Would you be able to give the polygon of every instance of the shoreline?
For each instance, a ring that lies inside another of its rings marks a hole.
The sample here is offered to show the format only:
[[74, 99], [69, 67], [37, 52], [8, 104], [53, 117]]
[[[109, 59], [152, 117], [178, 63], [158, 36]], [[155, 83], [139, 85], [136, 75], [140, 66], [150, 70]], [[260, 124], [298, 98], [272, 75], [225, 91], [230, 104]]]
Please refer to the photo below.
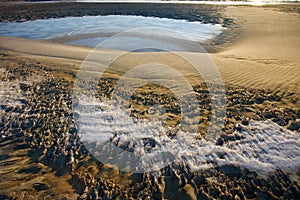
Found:
[[[297, 90], [299, 86], [297, 81], [299, 77], [299, 69], [295, 66], [299, 65], [300, 61], [297, 57], [297, 47], [300, 42], [296, 40], [298, 31], [300, 31], [298, 20], [300, 16], [286, 13], [269, 9], [266, 10], [262, 7], [229, 7], [225, 9], [229, 10], [221, 15], [235, 19], [235, 26], [225, 30], [220, 35], [203, 45], [209, 51], [209, 55], [213, 61], [217, 64], [225, 82], [230, 84], [263, 89], [265, 88], [275, 90], [279, 90], [284, 88], [288, 90], [290, 89], [298, 94]], [[20, 39], [16, 38], [16, 43], [13, 38], [3, 37], [0, 41], [2, 48], [10, 49], [17, 52], [19, 51], [23, 53], [56, 57], [79, 60], [83, 61], [87, 55], [91, 48], [58, 44], [47, 41], [43, 41]], [[262, 25], [273, 27], [270, 31], [277, 32], [282, 35], [275, 37], [266, 36], [264, 29], [257, 28]], [[269, 71], [273, 71], [274, 66], [278, 66], [284, 71], [276, 73], [269, 73], [270, 77], [264, 77], [255, 79], [261, 72], [263, 77]], [[256, 19], [257, 24], [253, 25], [251, 16], [247, 16], [238, 10], [242, 9], [247, 13], [256, 13]], [[244, 74], [240, 76], [244, 79], [237, 81], [235, 73], [251, 73], [255, 73], [246, 80]], [[276, 18], [281, 18], [280, 24], [274, 26], [271, 21], [273, 13]], [[267, 17], [259, 19], [259, 10], [265, 11]], [[247, 38], [254, 38], [260, 42], [257, 45]], [[269, 46], [280, 49], [277, 51], [272, 51]], [[237, 64], [245, 71], [237, 70]], [[281, 40], [276, 39], [277, 37], [284, 38], [285, 42]], [[283, 82], [279, 79], [290, 79], [286, 82]], [[264, 25], [266, 20], [270, 21], [268, 25]], [[230, 38], [223, 40], [223, 35]], [[102, 50], [108, 53], [111, 50]], [[225, 42], [218, 43], [221, 39]], [[286, 67], [281, 66], [283, 63]], [[284, 73], [288, 74], [283, 77]], [[289, 20], [289, 24], [285, 23]], [[246, 23], [250, 23], [248, 26]], [[255, 32], [252, 30], [258, 30]]]
[[[201, 44], [207, 49], [209, 53], [216, 53], [229, 46], [235, 42], [237, 38], [240, 24], [239, 19], [233, 19], [230, 15], [226, 15], [224, 10], [231, 7], [261, 9], [261, 10], [268, 9], [281, 12], [300, 14], [300, 4], [291, 5], [289, 4], [253, 6], [254, 5], [221, 5], [181, 4], [164, 4], [161, 6], [151, 3], [112, 3], [99, 3], [62, 2], [37, 2], [28, 2], [27, 8], [24, 8], [24, 2], [17, 5], [11, 5], [4, 2], [0, 4], [0, 8], [2, 11], [0, 18], [0, 22], [19, 22], [21, 23], [29, 20], [70, 17], [74, 17], [104, 15], [131, 15], [149, 17], [154, 17], [174, 19], [180, 19], [190, 21], [198, 21], [202, 23], [220, 24], [224, 29], [222, 33], [211, 39]], [[145, 4], [150, 8], [145, 10]], [[57, 10], [58, 6], [60, 11], [56, 12], [52, 12]], [[24, 14], [23, 9], [29, 11]], [[42, 3], [43, 7], [38, 5]], [[134, 4], [134, 6], [128, 5], [130, 4]], [[190, 9], [190, 13], [186, 11]], [[177, 16], [173, 14], [177, 12]]]

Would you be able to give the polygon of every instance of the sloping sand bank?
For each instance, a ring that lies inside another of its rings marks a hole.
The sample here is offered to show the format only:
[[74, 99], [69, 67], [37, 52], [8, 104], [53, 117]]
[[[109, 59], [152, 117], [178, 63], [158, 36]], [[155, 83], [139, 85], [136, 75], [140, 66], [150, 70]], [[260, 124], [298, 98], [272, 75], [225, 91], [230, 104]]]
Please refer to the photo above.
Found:
[[263, 8], [249, 7], [227, 7], [226, 14], [242, 24], [239, 30], [239, 35], [237, 41], [219, 53], [211, 55], [214, 61], [215, 61], [221, 72], [225, 82], [239, 85], [247, 87], [264, 88], [268, 88], [274, 90], [291, 90], [297, 92], [300, 88], [299, 84], [300, 76], [300, 61], [299, 52], [300, 42], [299, 38], [300, 24], [300, 16], [296, 14], [285, 13]]

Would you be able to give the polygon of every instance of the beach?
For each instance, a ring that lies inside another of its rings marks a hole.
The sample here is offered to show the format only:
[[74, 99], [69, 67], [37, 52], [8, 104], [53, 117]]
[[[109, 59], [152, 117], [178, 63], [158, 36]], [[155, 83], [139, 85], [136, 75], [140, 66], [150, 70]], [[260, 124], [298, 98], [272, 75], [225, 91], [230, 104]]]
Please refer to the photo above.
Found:
[[[158, 5], [151, 4], [153, 9], [147, 13], [144, 4], [131, 5], [129, 10], [127, 4], [103, 4], [106, 9], [92, 10], [94, 4], [62, 4], [60, 12], [50, 13], [61, 4], [51, 3], [51, 9], [28, 3], [25, 8], [31, 11], [21, 15], [20, 4], [0, 5], [8, 8], [1, 12], [1, 21], [22, 21], [46, 18], [91, 15], [119, 14], [177, 18], [206, 23], [219, 23], [226, 27], [221, 34], [203, 44], [209, 53], [181, 52], [186, 58], [196, 55], [209, 57], [221, 75], [227, 100], [223, 130], [217, 137], [214, 143], [205, 144], [213, 150], [206, 152], [205, 148], [192, 152], [200, 158], [202, 167], [194, 171], [183, 163], [173, 163], [154, 173], [137, 173], [123, 172], [96, 159], [81, 142], [77, 134], [74, 110], [74, 83], [82, 69], [82, 65], [92, 50], [88, 47], [72, 46], [51, 41], [23, 39], [4, 36], [0, 36], [1, 82], [1, 111], [0, 168], [0, 197], [22, 199], [38, 198], [55, 199], [95, 199], [95, 197], [113, 199], [218, 199], [296, 199], [300, 194], [299, 164], [300, 96], [300, 59], [298, 55], [300, 44], [299, 36], [300, 28], [299, 4], [291, 5], [253, 6], [221, 5], [215, 6], [203, 5], [195, 6], [189, 5], [172, 7], [180, 14], [173, 16], [167, 4], [161, 7], [161, 13], [156, 12]], [[208, 128], [212, 106], [208, 95], [209, 89], [201, 76], [191, 69], [190, 63], [180, 60], [171, 52], [130, 52], [106, 69], [104, 65], [120, 54], [120, 50], [95, 49], [102, 56], [96, 60], [98, 68], [89, 68], [89, 74], [105, 71], [105, 77], [98, 83], [101, 90], [99, 99], [112, 96], [112, 89], [118, 79], [126, 77], [126, 72], [136, 66], [156, 60], [177, 70], [190, 83], [198, 98], [201, 115], [198, 138], [203, 138]], [[168, 126], [173, 127], [167, 137], [179, 140], [175, 130], [181, 115], [173, 93], [164, 88], [153, 83], [139, 88], [131, 99], [130, 111], [134, 119], [148, 120], [151, 115], [149, 110], [152, 105], [163, 105], [164, 117]], [[115, 145], [128, 151], [132, 151], [131, 146], [122, 144], [112, 138]], [[144, 146], [156, 147], [155, 141], [145, 138]], [[180, 151], [185, 152], [181, 145], [170, 143]], [[82, 6], [87, 9], [78, 14]], [[166, 79], [173, 79], [171, 72]], [[122, 93], [115, 97], [122, 99]], [[198, 145], [187, 141], [188, 145]]]

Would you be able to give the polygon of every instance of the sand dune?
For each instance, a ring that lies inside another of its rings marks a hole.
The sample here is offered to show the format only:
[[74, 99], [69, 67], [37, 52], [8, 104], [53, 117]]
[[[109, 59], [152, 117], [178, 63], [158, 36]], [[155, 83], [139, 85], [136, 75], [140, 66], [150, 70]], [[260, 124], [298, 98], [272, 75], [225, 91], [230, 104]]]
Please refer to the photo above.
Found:
[[239, 29], [239, 35], [237, 40], [230, 46], [219, 53], [211, 56], [218, 66], [226, 82], [247, 87], [278, 89], [289, 89], [295, 91], [299, 91], [300, 69], [300, 61], [299, 52], [300, 42], [299, 38], [300, 26], [299, 15], [295, 15], [276, 11], [269, 9], [249, 7], [227, 7], [226, 14], [243, 24]]

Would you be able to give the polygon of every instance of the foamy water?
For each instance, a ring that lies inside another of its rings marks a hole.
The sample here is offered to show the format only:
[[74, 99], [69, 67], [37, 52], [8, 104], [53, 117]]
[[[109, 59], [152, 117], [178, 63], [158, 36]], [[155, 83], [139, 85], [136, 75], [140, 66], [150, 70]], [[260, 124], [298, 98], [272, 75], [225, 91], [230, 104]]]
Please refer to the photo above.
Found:
[[243, 126], [242, 131], [235, 133], [240, 135], [242, 139], [234, 141], [230, 141], [222, 146], [217, 145], [211, 141], [195, 139], [197, 133], [192, 133], [180, 131], [172, 138], [167, 136], [168, 127], [163, 127], [162, 122], [156, 121], [147, 122], [145, 121], [137, 121], [129, 116], [129, 113], [119, 108], [110, 102], [104, 102], [98, 103], [88, 98], [81, 98], [78, 106], [74, 109], [80, 116], [77, 120], [79, 127], [79, 133], [82, 141], [90, 147], [90, 143], [95, 143], [90, 152], [101, 152], [104, 148], [108, 148], [107, 144], [115, 142], [124, 147], [130, 149], [130, 152], [118, 148], [114, 146], [118, 151], [110, 149], [110, 153], [103, 156], [96, 154], [102, 163], [105, 156], [111, 158], [111, 164], [115, 164], [119, 167], [118, 157], [126, 156], [133, 159], [127, 160], [129, 165], [148, 171], [156, 171], [172, 162], [179, 163], [185, 163], [193, 170], [197, 170], [211, 168], [228, 164], [232, 164], [250, 169], [264, 174], [272, 171], [276, 169], [289, 170], [293, 169], [300, 165], [300, 142], [299, 133], [287, 130], [270, 121], [250, 121], [249, 126]]
[[[14, 80], [8, 80], [4, 81], [0, 80], [0, 101], [1, 105], [12, 106], [10, 107], [18, 106], [22, 105], [21, 100], [26, 100], [26, 97], [22, 91], [21, 92], [20, 85], [21, 83], [29, 85], [31, 85], [35, 82], [38, 82], [43, 80], [45, 78], [40, 75], [36, 74], [31, 74], [28, 78], [24, 77], [15, 78]], [[3, 68], [0, 68], [0, 78], [6, 77], [9, 74], [7, 70]]]

